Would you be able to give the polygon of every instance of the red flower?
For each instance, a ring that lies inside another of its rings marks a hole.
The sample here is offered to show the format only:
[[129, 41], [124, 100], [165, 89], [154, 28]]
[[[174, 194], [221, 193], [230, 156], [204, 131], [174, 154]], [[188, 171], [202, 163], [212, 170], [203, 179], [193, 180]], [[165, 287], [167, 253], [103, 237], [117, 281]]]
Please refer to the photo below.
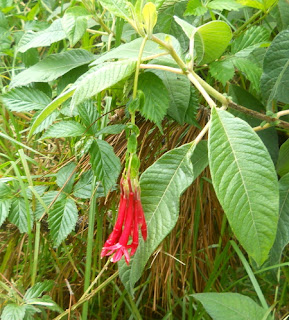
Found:
[[128, 177], [127, 180], [121, 180], [121, 194], [117, 220], [113, 230], [102, 248], [101, 257], [113, 255], [111, 262], [117, 262], [124, 256], [127, 264], [129, 264], [130, 258], [136, 252], [139, 242], [139, 226], [144, 240], [147, 238], [147, 228], [143, 210], [140, 198], [140, 189], [136, 180], [132, 186], [131, 181]]

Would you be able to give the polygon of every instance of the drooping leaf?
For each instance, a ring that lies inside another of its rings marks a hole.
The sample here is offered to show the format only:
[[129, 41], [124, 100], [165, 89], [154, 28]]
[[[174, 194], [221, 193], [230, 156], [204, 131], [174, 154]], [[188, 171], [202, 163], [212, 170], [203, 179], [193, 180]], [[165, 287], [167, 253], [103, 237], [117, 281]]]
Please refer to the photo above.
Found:
[[8, 216], [9, 215], [9, 211], [11, 206], [11, 201], [10, 199], [6, 199], [0, 198], [0, 228]]
[[195, 180], [203, 171], [208, 165], [208, 145], [207, 141], [203, 140], [197, 144], [192, 155], [191, 159], [193, 167], [193, 174]]
[[28, 88], [22, 87], [24, 88], [17, 88], [10, 91], [3, 95], [2, 94], [2, 99], [7, 108], [12, 111], [23, 112], [27, 112], [27, 111], [43, 109], [46, 105], [50, 103], [49, 97], [41, 91], [36, 89]]
[[248, 253], [258, 264], [262, 264], [266, 259], [274, 241], [277, 227], [279, 204], [278, 186], [277, 177], [274, 169], [274, 165], [268, 152], [258, 136], [246, 122], [233, 116], [225, 111], [212, 109], [212, 121], [209, 136], [209, 161], [213, 184], [218, 198], [227, 216], [231, 227], [236, 236], [244, 248]]
[[48, 218], [48, 223], [50, 231], [50, 235], [52, 240], [55, 247], [58, 247], [61, 243], [75, 227], [77, 221], [78, 215], [78, 211], [75, 202], [70, 198], [66, 198], [66, 199], [56, 202], [50, 210]]
[[[260, 306], [250, 298], [246, 296], [236, 293], [201, 293], [197, 294], [194, 294], [193, 297], [202, 303], [205, 309], [212, 318], [214, 320], [222, 320], [226, 319], [235, 320], [247, 320], [251, 319], [258, 320], [263, 320], [265, 315], [267, 311]], [[271, 316], [265, 318], [272, 320]]]
[[197, 64], [202, 64], [211, 62], [220, 57], [227, 47], [232, 37], [232, 33], [230, 28], [225, 22], [221, 21], [211, 21], [197, 28], [197, 32], [195, 34], [195, 47], [197, 55]]
[[79, 41], [84, 34], [86, 30], [87, 26], [87, 20], [89, 16], [88, 12], [85, 8], [77, 6], [78, 7], [71, 7], [66, 10], [64, 15], [62, 19], [62, 26], [70, 42], [70, 45], [73, 46]]
[[71, 120], [69, 121], [63, 121], [56, 123], [49, 127], [45, 133], [42, 137], [42, 139], [44, 139], [50, 137], [58, 138], [65, 137], [75, 137], [80, 136], [84, 134], [86, 130], [86, 128], [76, 121]]
[[24, 296], [24, 298], [27, 302], [31, 299], [37, 298], [41, 296], [45, 291], [50, 291], [53, 287], [54, 286], [54, 282], [51, 280], [45, 280], [45, 281], [37, 283], [27, 290]]
[[140, 111], [143, 116], [159, 125], [163, 119], [167, 112], [169, 105], [169, 94], [167, 89], [160, 78], [151, 72], [146, 72], [139, 77], [138, 88], [144, 92], [145, 98], [144, 104], [141, 108]]
[[119, 265], [121, 279], [128, 291], [132, 292], [135, 284], [139, 279], [150, 256], [161, 242], [173, 228], [177, 222], [179, 211], [179, 199], [181, 195], [189, 186], [194, 181], [192, 162], [190, 161], [194, 148], [194, 144], [190, 143], [168, 152], [159, 159], [142, 174], [140, 182], [142, 192], [141, 197], [143, 207], [147, 223], [148, 231], [148, 237], [145, 242], [141, 238], [139, 247], [128, 267], [123, 260]]
[[13, 78], [10, 87], [22, 86], [26, 85], [32, 82], [48, 82], [56, 79], [72, 69], [82, 65], [87, 64], [93, 60], [93, 55], [89, 52], [85, 50], [81, 49], [75, 49], [61, 53], [50, 55], [31, 67], [20, 73]]
[[[12, 224], [16, 225], [21, 233], [28, 232], [28, 213], [26, 208], [25, 201], [23, 198], [13, 198], [9, 214], [8, 219]], [[31, 213], [31, 208], [29, 208], [31, 216], [31, 226], [32, 228], [33, 221], [33, 217]]]
[[11, 303], [7, 305], [4, 308], [1, 316], [1, 320], [23, 320], [25, 315], [26, 306], [24, 305], [18, 305], [14, 303]]
[[262, 95], [269, 106], [274, 98], [285, 103], [289, 103], [289, 95], [288, 91], [289, 81], [289, 30], [284, 30], [277, 35], [272, 42], [266, 53], [263, 66], [263, 72], [260, 85]]
[[92, 145], [90, 149], [90, 153], [92, 169], [94, 173], [97, 178], [97, 180], [101, 181], [106, 195], [115, 184], [120, 172], [121, 166], [119, 158], [115, 154], [113, 148], [106, 141], [100, 140], [95, 140]]
[[25, 52], [31, 48], [44, 47], [49, 46], [53, 43], [57, 42], [66, 38], [66, 35], [62, 27], [61, 19], [56, 19], [51, 25], [51, 26], [46, 29], [42, 31], [37, 32], [29, 31], [28, 32], [24, 34], [19, 43], [19, 46], [18, 51], [23, 53], [24, 52]]
[[75, 172], [76, 164], [73, 162], [71, 162], [65, 166], [58, 171], [57, 175], [57, 179], [56, 181], [58, 186], [61, 188], [65, 185], [64, 189], [63, 190], [64, 192], [69, 193], [71, 192], [75, 177]]
[[103, 90], [108, 88], [112, 86], [121, 80], [131, 75], [135, 69], [136, 62], [131, 60], [125, 61], [113, 62], [105, 64], [101, 67], [97, 66], [95, 70], [91, 70], [86, 74], [83, 75], [81, 80], [77, 83], [77, 87], [72, 98], [72, 108], [87, 99], [95, 95]]
[[111, 13], [128, 21], [131, 20], [131, 13], [128, 4], [129, 3], [125, 0], [99, 0], [100, 4]]
[[271, 266], [280, 263], [281, 257], [282, 252], [284, 248], [289, 242], [289, 174], [285, 174], [279, 181], [280, 205], [279, 218], [276, 236], [275, 241], [272, 247], [269, 255], [268, 264]]

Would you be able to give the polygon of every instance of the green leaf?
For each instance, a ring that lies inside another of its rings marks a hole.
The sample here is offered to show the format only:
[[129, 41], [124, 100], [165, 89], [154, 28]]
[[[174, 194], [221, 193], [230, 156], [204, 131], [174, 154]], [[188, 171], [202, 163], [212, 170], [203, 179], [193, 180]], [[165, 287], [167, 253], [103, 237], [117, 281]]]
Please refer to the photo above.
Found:
[[190, 88], [190, 99], [188, 107], [186, 111], [185, 117], [184, 121], [189, 124], [201, 129], [200, 125], [199, 124], [196, 119], [196, 117], [198, 113], [199, 103], [199, 99], [198, 92], [192, 85]]
[[[58, 191], [50, 191], [46, 193], [41, 197], [41, 198], [44, 203], [47, 207], [51, 204], [58, 195]], [[36, 206], [35, 213], [34, 211], [35, 219], [38, 220], [39, 220], [45, 212], [45, 209], [41, 203], [37, 201]], [[64, 195], [62, 192], [56, 200], [56, 202], [61, 201], [59, 200], [63, 199]]]
[[64, 192], [69, 193], [71, 192], [74, 182], [75, 178], [75, 172], [76, 164], [73, 162], [71, 162], [65, 166], [58, 171], [57, 175], [57, 179], [56, 181], [58, 186], [61, 188], [66, 184], [63, 190]]
[[276, 236], [275, 241], [272, 247], [270, 252], [268, 261], [270, 266], [280, 263], [282, 251], [289, 242], [289, 174], [285, 174], [280, 180], [279, 183], [280, 203], [280, 207], [279, 218]]
[[[91, 186], [93, 175], [91, 170], [90, 170], [81, 175], [81, 176], [79, 180], [75, 185], [73, 191], [73, 195], [76, 197], [83, 199], [91, 199], [92, 185]], [[99, 183], [97, 183], [98, 186], [96, 192], [96, 197], [105, 197], [104, 191], [102, 185]]]
[[[12, 224], [16, 225], [21, 233], [28, 232], [27, 210], [26, 209], [25, 200], [22, 198], [13, 198], [8, 219]], [[32, 227], [33, 221], [31, 221], [31, 227]], [[31, 210], [29, 207], [30, 212], [31, 214]], [[32, 220], [32, 214], [31, 216], [31, 220]]]
[[203, 140], [197, 144], [192, 155], [191, 160], [193, 167], [193, 174], [195, 180], [203, 171], [208, 165], [208, 145], [207, 141]]
[[90, 149], [90, 157], [92, 169], [97, 179], [97, 180], [101, 181], [104, 188], [104, 192], [106, 195], [109, 191], [115, 184], [120, 173], [121, 166], [119, 158], [115, 154], [113, 148], [106, 141], [100, 140], [95, 140], [92, 145]]
[[180, 75], [174, 74], [176, 73], [167, 72], [160, 70], [153, 70], [152, 72], [158, 76], [163, 82], [169, 94], [170, 104], [167, 113], [169, 116], [181, 124], [183, 124], [185, 119], [187, 108], [188, 110], [190, 99], [190, 82], [186, 76]]
[[237, 0], [237, 2], [245, 6], [247, 6], [262, 10], [264, 11], [264, 12], [275, 4], [278, 0]]
[[66, 35], [62, 27], [61, 19], [56, 19], [51, 25], [51, 26], [46, 29], [42, 31], [37, 32], [29, 31], [28, 32], [24, 34], [19, 43], [19, 46], [18, 51], [23, 53], [31, 48], [42, 47], [50, 46], [53, 43], [57, 42], [66, 38]]
[[154, 122], [160, 126], [161, 122], [166, 114], [169, 106], [169, 94], [167, 89], [160, 78], [151, 72], [147, 72], [142, 74], [139, 78], [138, 88], [144, 92], [145, 98], [144, 105], [141, 107], [140, 112], [145, 118], [150, 120]]
[[9, 211], [11, 206], [11, 200], [7, 199], [6, 200], [1, 198], [0, 199], [0, 228], [8, 216], [9, 215]]
[[196, 32], [197, 28], [192, 25], [186, 21], [176, 16], [174, 16], [175, 21], [179, 24], [189, 39], [191, 38], [194, 32]]
[[120, 134], [124, 129], [125, 131], [126, 125], [121, 124], [117, 124], [115, 125], [110, 125], [96, 132], [95, 136], [97, 137], [104, 134]]
[[111, 13], [116, 16], [123, 18], [125, 20], [130, 21], [131, 19], [131, 13], [128, 4], [128, 2], [124, 0], [99, 0], [100, 4]]
[[26, 306], [24, 305], [19, 305], [12, 303], [10, 304], [9, 304], [4, 308], [1, 316], [1, 320], [20, 320], [24, 319]]
[[101, 67], [97, 66], [94, 71], [93, 69], [87, 72], [89, 73], [83, 75], [81, 80], [77, 83], [77, 87], [71, 101], [72, 108], [87, 99], [95, 95], [103, 90], [108, 88], [114, 85], [121, 80], [129, 76], [135, 71], [136, 61], [127, 60], [129, 61], [123, 61], [107, 63]]
[[[236, 293], [200, 293], [198, 294], [194, 294], [193, 297], [202, 303], [205, 309], [212, 318], [214, 320], [223, 320], [227, 319], [234, 320], [264, 320], [264, 317], [267, 311], [260, 306], [250, 298], [240, 294]], [[265, 318], [272, 320], [271, 316]]]
[[209, 67], [209, 71], [212, 76], [217, 80], [221, 82], [224, 86], [226, 85], [227, 81], [231, 80], [234, 77], [235, 71], [234, 65], [232, 59], [227, 59], [223, 60], [210, 63]]
[[[51, 116], [54, 111], [63, 103], [72, 96], [75, 90], [75, 88], [70, 88], [70, 89], [66, 91], [57, 97], [40, 112], [34, 121], [31, 127], [28, 137], [29, 140], [33, 134], [34, 133], [36, 133], [37, 128], [50, 116]], [[52, 123], [55, 119], [54, 117]], [[51, 122], [49, 122], [50, 126]]]
[[277, 171], [280, 176], [283, 176], [289, 172], [289, 139], [287, 139], [281, 146], [277, 163]]
[[276, 7], [274, 8], [275, 10], [273, 11], [272, 9], [271, 13], [273, 13], [275, 20], [276, 20], [279, 31], [281, 31], [289, 28], [289, 4], [288, 0], [279, 0]]
[[87, 20], [89, 16], [88, 12], [85, 8], [81, 7], [77, 6], [79, 7], [72, 7], [67, 9], [62, 19], [62, 26], [70, 42], [70, 45], [73, 46], [79, 41], [84, 34], [86, 30], [87, 26]]
[[5, 183], [1, 182], [0, 183], [0, 199], [3, 200], [5, 198], [9, 197], [10, 194], [11, 196], [12, 191], [9, 185]]
[[43, 109], [46, 105], [50, 103], [49, 97], [41, 91], [36, 89], [28, 88], [22, 87], [24, 88], [17, 88], [10, 91], [3, 95], [2, 94], [2, 99], [7, 108], [12, 111], [23, 112], [27, 112], [32, 110], [36, 110]]
[[232, 37], [232, 33], [230, 28], [225, 22], [221, 21], [211, 21], [197, 28], [197, 32], [195, 34], [195, 47], [197, 55], [197, 64], [201, 65], [202, 64], [208, 63], [220, 57], [225, 50], [229, 44]]
[[24, 300], [25, 298], [26, 302], [30, 302], [28, 301], [35, 298], [39, 298], [45, 291], [49, 291], [53, 288], [54, 284], [55, 283], [51, 280], [45, 280], [45, 281], [37, 283], [27, 290], [24, 296]]
[[274, 39], [271, 45], [268, 49], [264, 58], [263, 71], [260, 84], [261, 92], [268, 106], [273, 101], [271, 100], [276, 99], [285, 103], [289, 103], [289, 95], [288, 91], [289, 81], [289, 30], [284, 30], [277, 35]]
[[48, 82], [56, 79], [71, 70], [77, 67], [82, 65], [87, 64], [92, 61], [94, 56], [89, 52], [85, 50], [81, 49], [74, 49], [69, 51], [57, 54], [50, 55], [31, 67], [20, 73], [13, 78], [10, 87], [13, 87], [26, 85], [32, 82]]
[[54, 124], [48, 128], [48, 129], [42, 137], [42, 139], [44, 139], [50, 137], [56, 138], [67, 137], [76, 137], [81, 136], [85, 133], [86, 129], [86, 128], [76, 121], [71, 120], [69, 121], [62, 121]]
[[78, 211], [75, 202], [70, 198], [66, 198], [66, 199], [56, 202], [49, 212], [48, 223], [50, 231], [50, 235], [54, 245], [54, 247], [58, 247], [61, 243], [67, 237], [70, 232], [74, 230], [78, 217]]
[[92, 134], [94, 134], [98, 132], [98, 124], [97, 120], [99, 117], [96, 106], [93, 100], [85, 100], [85, 101], [77, 106], [77, 109], [81, 118], [82, 122], [84, 123], [86, 127], [87, 133]]
[[201, 1], [202, 0], [189, 0], [189, 1], [187, 5], [186, 12], [185, 10], [184, 16], [192, 15], [199, 16], [204, 15], [207, 11], [208, 10], [207, 7], [205, 7]]
[[230, 11], [234, 10], [238, 10], [244, 6], [234, 0], [213, 0], [207, 4], [207, 7], [214, 10], [226, 10]]
[[225, 111], [212, 109], [212, 121], [209, 134], [209, 161], [213, 184], [218, 198], [227, 216], [231, 227], [236, 236], [244, 248], [248, 253], [258, 264], [262, 264], [266, 259], [273, 244], [276, 233], [278, 216], [279, 199], [277, 178], [272, 160], [261, 140], [248, 124], [244, 121], [231, 115]]
[[139, 279], [149, 258], [157, 247], [173, 228], [177, 221], [179, 213], [179, 199], [182, 193], [190, 186], [194, 179], [191, 158], [194, 148], [194, 144], [190, 143], [168, 152], [159, 159], [142, 174], [140, 182], [142, 192], [141, 197], [143, 207], [145, 214], [148, 230], [148, 237], [146, 241], [141, 238], [139, 246], [129, 266], [127, 266], [123, 260], [119, 263], [120, 273], [120, 277], [126, 288], [131, 293], [135, 284]]

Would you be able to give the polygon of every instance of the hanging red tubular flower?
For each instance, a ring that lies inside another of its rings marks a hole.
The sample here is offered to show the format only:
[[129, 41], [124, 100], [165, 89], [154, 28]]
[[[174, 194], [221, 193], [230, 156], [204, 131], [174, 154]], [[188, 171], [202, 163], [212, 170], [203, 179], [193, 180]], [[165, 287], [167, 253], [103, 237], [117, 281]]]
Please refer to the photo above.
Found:
[[117, 220], [113, 230], [102, 248], [101, 257], [113, 255], [111, 259], [112, 262], [117, 262], [124, 256], [127, 264], [129, 264], [130, 258], [136, 251], [139, 244], [139, 226], [143, 237], [145, 241], [147, 237], [147, 228], [143, 210], [140, 198], [140, 189], [137, 180], [135, 180], [133, 186], [129, 177], [125, 180], [121, 179], [121, 194]]

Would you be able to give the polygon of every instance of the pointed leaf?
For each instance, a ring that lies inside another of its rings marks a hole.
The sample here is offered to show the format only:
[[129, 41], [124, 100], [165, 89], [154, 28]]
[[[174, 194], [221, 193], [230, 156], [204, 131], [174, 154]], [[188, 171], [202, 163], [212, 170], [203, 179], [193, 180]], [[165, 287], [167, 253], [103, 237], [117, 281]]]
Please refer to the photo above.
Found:
[[127, 1], [123, 0], [99, 0], [100, 4], [111, 13], [128, 21], [130, 20], [131, 15], [129, 7], [127, 3], [129, 3]]
[[[10, 222], [17, 226], [18, 228], [21, 233], [28, 232], [27, 209], [26, 210], [25, 200], [22, 198], [16, 198], [12, 200], [10, 211], [8, 218]], [[32, 227], [33, 221], [31, 221], [31, 227]], [[31, 214], [31, 208], [30, 210], [29, 208], [30, 212]], [[32, 220], [32, 214], [31, 216], [31, 220]]]
[[140, 240], [140, 244], [138, 249], [128, 267], [123, 260], [119, 263], [120, 270], [120, 277], [127, 290], [132, 291], [136, 282], [139, 280], [149, 258], [160, 243], [166, 237], [176, 224], [179, 213], [179, 199], [182, 193], [190, 186], [194, 179], [191, 158], [194, 148], [194, 144], [190, 143], [170, 151], [165, 154], [143, 173], [140, 180], [141, 190], [141, 198], [143, 207], [145, 214], [148, 230], [148, 237], [146, 241]]
[[72, 107], [76, 106], [83, 101], [112, 86], [121, 80], [131, 75], [135, 71], [136, 62], [128, 60], [129, 61], [123, 61], [108, 63], [101, 67], [102, 68], [97, 67], [95, 71], [91, 70], [86, 74], [83, 75], [81, 80], [77, 84], [77, 89], [76, 89], [72, 99]]
[[67, 137], [75, 137], [80, 136], [84, 134], [86, 130], [86, 128], [76, 121], [71, 120], [69, 121], [63, 121], [56, 123], [49, 127], [45, 133], [42, 137], [42, 139], [44, 139], [50, 137], [56, 138]]
[[3, 310], [1, 317], [1, 320], [22, 320], [24, 319], [26, 306], [24, 305], [19, 305], [12, 303], [13, 304], [8, 304]]
[[32, 82], [48, 82], [54, 80], [71, 70], [77, 67], [82, 65], [87, 64], [92, 61], [94, 56], [89, 52], [85, 50], [81, 49], [73, 49], [73, 50], [57, 54], [50, 55], [31, 67], [20, 73], [13, 78], [10, 86], [13, 87], [26, 85]]
[[71, 198], [67, 198], [56, 203], [49, 212], [48, 225], [49, 225], [50, 233], [51, 238], [55, 247], [58, 247], [61, 243], [67, 237], [70, 232], [74, 230], [78, 217], [78, 211], [75, 202]]
[[4, 199], [0, 198], [0, 228], [8, 216], [9, 215], [9, 211], [11, 206], [11, 200], [9, 199]]
[[115, 185], [120, 172], [121, 166], [119, 158], [115, 154], [113, 148], [105, 141], [99, 140], [95, 140], [92, 145], [90, 149], [90, 153], [91, 161], [92, 168], [97, 179], [101, 181], [104, 188], [105, 194], [107, 194], [111, 188]]
[[208, 8], [218, 10], [227, 10], [231, 11], [234, 10], [238, 10], [243, 7], [242, 4], [239, 3], [234, 0], [214, 0], [210, 2], [207, 5]]
[[27, 112], [27, 111], [43, 109], [46, 105], [50, 103], [50, 98], [46, 94], [41, 91], [36, 89], [28, 88], [22, 87], [24, 88], [17, 88], [10, 91], [3, 95], [2, 94], [2, 99], [7, 108], [12, 111], [23, 112]]
[[227, 216], [232, 229], [240, 242], [244, 248], [253, 258], [258, 264], [262, 264], [266, 259], [270, 249], [273, 244], [277, 227], [279, 205], [278, 184], [273, 162], [267, 150], [258, 136], [246, 122], [233, 116], [225, 111], [212, 109], [212, 121], [209, 136], [209, 161], [213, 184], [219, 200]]
[[277, 164], [277, 171], [280, 176], [283, 176], [289, 172], [289, 139], [287, 139], [281, 146]]
[[27, 301], [31, 299], [38, 298], [46, 291], [50, 291], [53, 287], [54, 286], [54, 282], [51, 280], [45, 280], [45, 281], [37, 283], [27, 290], [24, 296], [24, 299]]
[[76, 164], [73, 162], [71, 162], [65, 166], [58, 171], [57, 176], [57, 181], [56, 179], [57, 184], [61, 189], [65, 183], [66, 184], [63, 190], [64, 192], [69, 193], [71, 192], [75, 177], [75, 172]]
[[[251, 299], [243, 295], [236, 293], [200, 293], [198, 294], [194, 294], [193, 297], [201, 302], [206, 310], [213, 320], [223, 320], [227, 319], [234, 320], [264, 320], [267, 310], [264, 309]], [[270, 316], [265, 319], [272, 320]]]

